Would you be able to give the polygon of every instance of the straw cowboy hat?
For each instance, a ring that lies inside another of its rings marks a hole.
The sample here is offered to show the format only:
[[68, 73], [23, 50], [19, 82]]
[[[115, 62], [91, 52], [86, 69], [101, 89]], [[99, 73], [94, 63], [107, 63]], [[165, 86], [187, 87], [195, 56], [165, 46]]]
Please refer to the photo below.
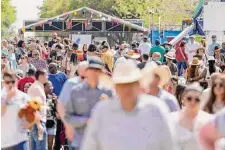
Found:
[[173, 60], [175, 59], [174, 54], [173, 52], [169, 52], [163, 56], [167, 57], [166, 58]]
[[132, 83], [140, 80], [142, 76], [140, 71], [132, 61], [128, 60], [128, 61], [121, 63], [115, 67], [112, 77], [112, 80], [114, 84], [121, 84]]
[[197, 66], [201, 64], [201, 62], [197, 57], [193, 57], [192, 61], [191, 61], [190, 65], [195, 66]]
[[102, 62], [101, 58], [95, 57], [93, 58], [91, 58], [88, 62], [88, 68], [98, 69], [103, 70], [105, 67], [103, 61]]
[[130, 50], [130, 52], [129, 50], [125, 56], [129, 58], [136, 59], [140, 58], [141, 55], [139, 53], [135, 53], [134, 50]]
[[146, 64], [145, 68], [142, 71], [142, 78], [141, 82], [142, 86], [146, 88], [147, 87], [148, 87], [152, 80], [153, 75], [158, 75], [160, 79], [160, 81], [159, 86], [162, 87], [168, 83], [171, 77], [171, 73], [169, 68], [166, 66], [165, 65], [159, 66], [154, 62], [153, 61], [151, 62]]

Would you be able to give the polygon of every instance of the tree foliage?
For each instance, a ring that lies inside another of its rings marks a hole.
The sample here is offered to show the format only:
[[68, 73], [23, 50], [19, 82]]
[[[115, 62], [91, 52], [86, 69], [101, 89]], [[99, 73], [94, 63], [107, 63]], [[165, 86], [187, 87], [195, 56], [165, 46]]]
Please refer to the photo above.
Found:
[[[43, 6], [39, 9], [41, 10], [40, 15], [43, 18], [52, 17], [74, 9], [79, 8], [85, 6], [104, 12], [110, 15], [114, 15], [120, 17], [124, 16], [126, 14], [131, 14], [134, 16], [140, 16], [140, 18], [144, 20], [145, 26], [149, 26], [149, 22], [154, 22], [154, 24], [158, 24], [159, 20], [159, 15], [160, 17], [162, 26], [167, 25], [180, 25], [182, 20], [192, 17], [195, 5], [200, 0], [45, 0]], [[153, 15], [150, 15], [150, 11], [153, 12]]]
[[15, 22], [16, 18], [16, 12], [15, 7], [12, 6], [10, 2], [10, 0], [2, 0], [1, 3], [1, 33], [3, 38], [4, 36], [4, 38], [9, 36], [9, 35], [13, 31], [9, 30], [11, 26], [11, 24]]

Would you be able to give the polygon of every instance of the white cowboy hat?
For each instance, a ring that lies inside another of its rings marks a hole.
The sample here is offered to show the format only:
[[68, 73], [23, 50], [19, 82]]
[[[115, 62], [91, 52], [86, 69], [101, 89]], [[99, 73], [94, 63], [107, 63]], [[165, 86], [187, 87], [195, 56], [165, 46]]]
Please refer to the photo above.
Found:
[[139, 70], [133, 62], [128, 60], [128, 61], [123, 62], [116, 66], [112, 75], [112, 80], [114, 84], [121, 84], [132, 83], [140, 80], [142, 75], [141, 74], [140, 70]]
[[175, 59], [174, 54], [173, 52], [169, 52], [163, 56], [167, 57], [166, 58], [173, 60]]
[[115, 68], [118, 64], [126, 62], [128, 60], [124, 57], [119, 57], [116, 61], [114, 65]]
[[143, 77], [141, 81], [141, 82], [143, 86], [144, 87], [148, 87], [152, 80], [152, 77], [154, 74], [159, 76], [160, 80], [159, 86], [162, 87], [168, 83], [171, 77], [171, 73], [169, 68], [166, 66], [165, 65], [159, 66], [154, 62], [153, 61], [151, 62], [146, 64], [146, 65], [142, 72]]
[[208, 59], [208, 61], [215, 61], [215, 60], [214, 56], [209, 56]]

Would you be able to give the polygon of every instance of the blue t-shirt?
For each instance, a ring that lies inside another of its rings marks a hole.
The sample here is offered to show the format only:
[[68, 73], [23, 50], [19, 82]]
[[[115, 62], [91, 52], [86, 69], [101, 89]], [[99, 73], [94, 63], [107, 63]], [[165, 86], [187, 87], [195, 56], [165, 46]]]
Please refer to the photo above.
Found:
[[58, 97], [60, 93], [65, 82], [66, 82], [67, 78], [66, 74], [62, 72], [59, 72], [55, 74], [51, 74], [49, 73], [48, 77], [50, 82], [51, 81], [52, 83], [54, 88], [53, 91]]

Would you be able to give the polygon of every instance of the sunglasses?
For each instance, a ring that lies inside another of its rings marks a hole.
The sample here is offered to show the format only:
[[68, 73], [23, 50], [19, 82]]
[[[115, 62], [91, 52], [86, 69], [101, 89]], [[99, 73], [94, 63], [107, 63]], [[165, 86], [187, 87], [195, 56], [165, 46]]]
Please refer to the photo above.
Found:
[[189, 96], [185, 99], [187, 99], [187, 101], [192, 102], [190, 101], [195, 100], [195, 102], [200, 102], [200, 99], [199, 98], [195, 98], [191, 96]]
[[5, 59], [6, 57], [7, 56], [3, 56], [2, 58], [1, 56], [1, 59]]
[[219, 87], [220, 88], [224, 87], [224, 84], [220, 83], [217, 83], [213, 84], [213, 87]]
[[4, 80], [5, 84], [11, 84], [9, 83], [15, 84], [15, 81], [13, 80], [11, 81], [5, 81]]

